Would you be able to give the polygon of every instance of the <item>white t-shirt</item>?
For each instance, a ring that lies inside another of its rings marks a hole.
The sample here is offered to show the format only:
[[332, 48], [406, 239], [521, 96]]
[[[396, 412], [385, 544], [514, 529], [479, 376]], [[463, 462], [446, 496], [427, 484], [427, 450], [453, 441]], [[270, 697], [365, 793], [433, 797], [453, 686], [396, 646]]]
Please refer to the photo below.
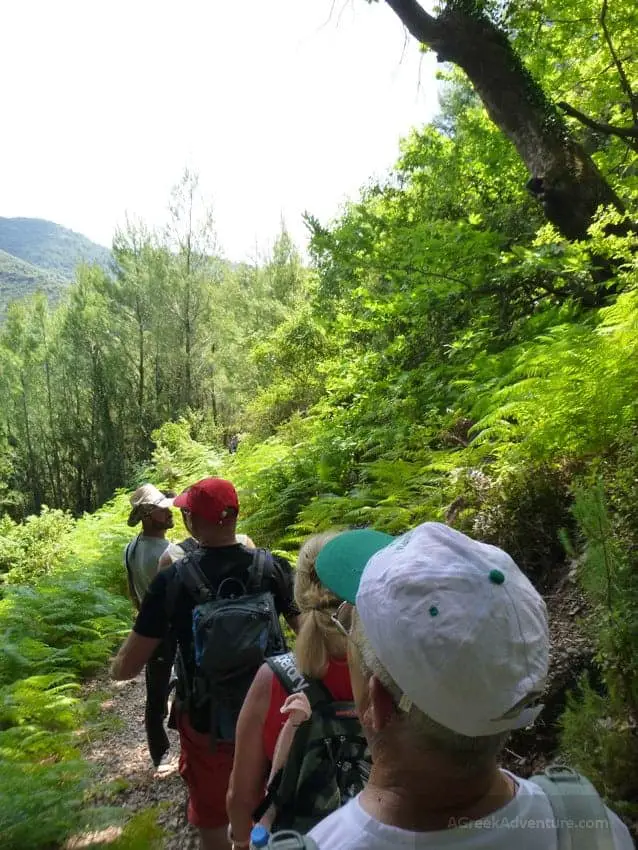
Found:
[[170, 542], [165, 552], [170, 556], [173, 563], [178, 560], [184, 557], [185, 553], [184, 549], [180, 545], [176, 543]]
[[[170, 556], [173, 563], [178, 560], [184, 557], [185, 553], [184, 549], [177, 543], [170, 542], [167, 547], [166, 551]], [[249, 539], [247, 535], [237, 534], [236, 539], [237, 543], [247, 546]]]
[[163, 538], [148, 537], [140, 534], [135, 540], [131, 541], [124, 553], [124, 562], [126, 566], [126, 553], [128, 549], [128, 559], [132, 577], [134, 591], [139, 603], [141, 603], [152, 580], [158, 572], [158, 563], [159, 559], [169, 544], [169, 541]]
[[[356, 798], [326, 818], [309, 833], [321, 850], [384, 850], [401, 847], [411, 850], [515, 850], [557, 850], [556, 828], [550, 801], [540, 787], [530, 781], [515, 777], [518, 782], [517, 795], [507, 805], [481, 820], [457, 827], [435, 832], [412, 832], [383, 824], [366, 813]], [[615, 850], [634, 850], [634, 845], [627, 828], [613, 812], [607, 810], [614, 842]]]

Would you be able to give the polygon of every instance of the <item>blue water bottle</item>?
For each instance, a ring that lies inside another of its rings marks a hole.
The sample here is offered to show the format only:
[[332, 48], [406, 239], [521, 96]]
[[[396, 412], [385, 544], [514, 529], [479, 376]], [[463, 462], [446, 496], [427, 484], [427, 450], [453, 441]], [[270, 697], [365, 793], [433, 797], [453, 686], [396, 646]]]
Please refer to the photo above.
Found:
[[262, 850], [269, 847], [270, 843], [270, 832], [263, 826], [258, 824], [252, 828], [250, 839], [250, 850]]

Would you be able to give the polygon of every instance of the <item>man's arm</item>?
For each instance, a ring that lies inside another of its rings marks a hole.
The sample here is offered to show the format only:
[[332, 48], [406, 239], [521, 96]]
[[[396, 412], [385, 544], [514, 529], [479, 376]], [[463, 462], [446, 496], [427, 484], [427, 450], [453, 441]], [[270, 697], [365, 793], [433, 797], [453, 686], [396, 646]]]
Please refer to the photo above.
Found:
[[143, 669], [157, 647], [166, 636], [169, 629], [168, 615], [166, 609], [166, 598], [168, 571], [163, 571], [154, 578], [143, 600], [134, 626], [118, 653], [111, 667], [111, 677], [117, 680], [124, 680], [133, 678]]
[[299, 632], [301, 624], [300, 614], [296, 613], [296, 614], [291, 613], [287, 615], [286, 614], [285, 618], [292, 631], [297, 635]]
[[244, 701], [237, 721], [233, 767], [226, 796], [226, 805], [232, 832], [237, 843], [248, 843], [253, 822], [252, 813], [263, 799], [268, 772], [268, 762], [262, 741], [263, 729], [269, 706], [273, 674], [268, 665], [264, 664], [255, 676]]
[[160, 638], [143, 637], [132, 630], [119, 651], [111, 666], [111, 678], [118, 681], [132, 679], [140, 673], [161, 641]]
[[292, 568], [289, 562], [284, 558], [277, 556], [273, 556], [273, 579], [275, 586], [275, 602], [278, 613], [284, 616], [286, 621], [296, 635], [300, 627], [300, 612], [294, 600], [294, 584]]

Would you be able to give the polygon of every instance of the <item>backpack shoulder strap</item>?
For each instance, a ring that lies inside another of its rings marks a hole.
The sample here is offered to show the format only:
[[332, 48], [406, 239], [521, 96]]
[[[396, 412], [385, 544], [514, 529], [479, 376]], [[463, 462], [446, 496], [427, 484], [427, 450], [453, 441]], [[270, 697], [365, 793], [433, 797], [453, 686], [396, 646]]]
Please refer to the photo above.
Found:
[[586, 778], [570, 768], [562, 765], [551, 765], [541, 774], [529, 778], [542, 789], [550, 800], [556, 824], [558, 850], [614, 850], [614, 841], [610, 822], [603, 802], [593, 785]]
[[125, 565], [128, 572], [132, 571], [131, 570], [130, 558], [138, 544], [140, 535], [138, 535], [126, 545], [124, 555]]
[[310, 679], [306, 679], [297, 668], [294, 653], [287, 653], [282, 655], [272, 656], [266, 659], [266, 662], [273, 671], [288, 694], [301, 692], [305, 693], [313, 710], [320, 704], [333, 701], [332, 695], [321, 681]]
[[125, 565], [128, 572], [130, 568], [129, 554], [133, 541], [129, 541], [126, 546], [124, 552], [124, 557]]
[[272, 559], [271, 553], [264, 549], [259, 548], [254, 550], [251, 565], [249, 569], [249, 578], [247, 588], [248, 592], [259, 592], [262, 588], [266, 567], [271, 565]]
[[177, 545], [183, 550], [185, 554], [189, 554], [190, 552], [194, 551], [199, 548], [199, 542], [192, 537], [188, 537], [182, 541]]
[[215, 598], [214, 594], [204, 574], [192, 556], [191, 552], [176, 563], [176, 572], [178, 578], [184, 585], [197, 604], [202, 604]]
[[130, 560], [132, 554], [137, 546], [140, 535], [137, 535], [134, 540], [130, 541], [125, 548], [124, 555], [125, 567], [126, 567], [129, 592], [132, 599], [136, 599], [137, 595], [135, 589], [133, 579], [133, 575]]

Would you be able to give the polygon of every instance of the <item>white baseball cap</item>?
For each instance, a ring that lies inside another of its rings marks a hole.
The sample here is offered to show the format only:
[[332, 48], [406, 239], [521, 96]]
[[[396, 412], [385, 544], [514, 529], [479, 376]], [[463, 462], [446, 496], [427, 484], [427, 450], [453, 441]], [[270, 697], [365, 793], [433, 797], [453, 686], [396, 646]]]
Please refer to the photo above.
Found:
[[[549, 660], [549, 637], [546, 607], [543, 599], [509, 556], [499, 548], [475, 540], [441, 523], [426, 523], [389, 542], [380, 540], [376, 554], [367, 553], [354, 601], [366, 635], [378, 659], [405, 695], [401, 705], [406, 706], [406, 698], [440, 725], [468, 737], [481, 737], [531, 725], [542, 709], [538, 702], [545, 686]], [[363, 534], [357, 531], [341, 534], [323, 548], [325, 562], [331, 561], [331, 543], [338, 558], [346, 551], [352, 561], [356, 539], [342, 541], [342, 552], [336, 542], [340, 539]]]
[[160, 490], [150, 483], [147, 483], [138, 488], [130, 497], [130, 503], [132, 507], [128, 520], [128, 524], [132, 526], [138, 523], [142, 517], [146, 509], [151, 510], [155, 508], [168, 508], [173, 505], [174, 499], [166, 497]]

